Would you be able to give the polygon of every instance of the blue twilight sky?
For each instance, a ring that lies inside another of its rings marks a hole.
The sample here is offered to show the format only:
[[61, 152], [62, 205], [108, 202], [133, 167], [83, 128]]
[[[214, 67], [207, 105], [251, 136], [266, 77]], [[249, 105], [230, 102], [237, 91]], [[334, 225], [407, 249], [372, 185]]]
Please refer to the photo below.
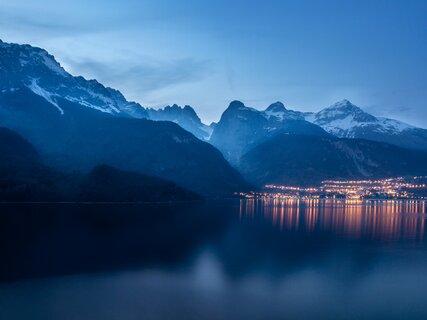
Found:
[[157, 107], [174, 103], [192, 105], [205, 122], [216, 121], [231, 100], [238, 99], [253, 107], [261, 109], [278, 100], [290, 107], [305, 111], [316, 111], [337, 101], [346, 98], [375, 115], [395, 117], [427, 128], [427, 0], [353, 0], [262, 1], [142, 0], [107, 0], [99, 1], [77, 0], [0, 0], [0, 38], [8, 42], [27, 43], [45, 48], [71, 73], [97, 79], [106, 85], [120, 89], [128, 99], [136, 100], [145, 106]]

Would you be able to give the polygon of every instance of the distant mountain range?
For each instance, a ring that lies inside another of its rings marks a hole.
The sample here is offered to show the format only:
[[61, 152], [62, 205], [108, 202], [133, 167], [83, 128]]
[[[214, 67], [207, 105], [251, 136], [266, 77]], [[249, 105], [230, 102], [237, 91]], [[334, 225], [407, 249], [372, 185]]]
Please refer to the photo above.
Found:
[[46, 163], [62, 170], [87, 172], [97, 165], [104, 164], [120, 169], [163, 178], [205, 195], [226, 195], [249, 187], [239, 173], [229, 165], [220, 152], [209, 144], [200, 140], [173, 122], [147, 120], [148, 111], [137, 103], [127, 101], [120, 92], [103, 86], [96, 81], [70, 75], [44, 50], [26, 45], [9, 44], [0, 42], [0, 125], [16, 131], [34, 145]]
[[261, 111], [245, 106], [242, 102], [236, 101], [232, 102], [222, 115], [212, 134], [210, 141], [213, 145], [217, 146], [232, 163], [237, 164], [241, 156], [255, 145], [279, 133], [298, 134], [306, 134], [320, 136], [327, 134], [340, 138], [350, 138], [363, 139], [393, 144], [410, 149], [427, 150], [427, 130], [415, 127], [393, 119], [379, 118], [367, 113], [347, 100], [343, 100], [316, 113], [306, 113], [287, 109], [281, 102], [272, 103], [266, 110]]
[[187, 105], [183, 107], [174, 104], [174, 105], [166, 107], [162, 109], [153, 109], [151, 108], [147, 109], [149, 119], [156, 121], [171, 121], [177, 124], [186, 130], [190, 132], [200, 139], [205, 141], [209, 140], [213, 130], [213, 128], [202, 123], [201, 119], [198, 116], [192, 107]]
[[292, 183], [297, 184], [318, 183], [322, 180], [336, 178], [344, 179], [351, 178], [374, 178], [427, 173], [427, 157], [427, 130], [414, 127], [396, 120], [375, 117], [367, 113], [346, 99], [316, 113], [305, 113], [288, 109], [280, 102], [273, 103], [263, 111], [251, 108], [238, 101], [233, 101], [222, 115], [211, 136], [210, 142], [222, 151], [225, 157], [243, 174], [246, 179], [256, 185], [271, 183]]
[[138, 103], [129, 101], [117, 90], [106, 87], [95, 80], [72, 76], [45, 50], [27, 45], [10, 44], [0, 41], [0, 126], [12, 129], [29, 141], [42, 157], [44, 164], [62, 171], [87, 173], [100, 164], [106, 165], [103, 170], [122, 170], [169, 180], [179, 185], [205, 195], [227, 195], [252, 188], [248, 181], [258, 186], [267, 183], [290, 182], [302, 184], [335, 177], [343, 178], [392, 176], [416, 173], [427, 173], [427, 166], [419, 163], [427, 149], [427, 130], [415, 127], [396, 120], [375, 117], [345, 99], [316, 113], [294, 111], [287, 108], [280, 102], [273, 103], [263, 111], [246, 106], [241, 101], [233, 101], [223, 113], [219, 121], [208, 126], [203, 123], [192, 107], [173, 105], [159, 109], [145, 108]]

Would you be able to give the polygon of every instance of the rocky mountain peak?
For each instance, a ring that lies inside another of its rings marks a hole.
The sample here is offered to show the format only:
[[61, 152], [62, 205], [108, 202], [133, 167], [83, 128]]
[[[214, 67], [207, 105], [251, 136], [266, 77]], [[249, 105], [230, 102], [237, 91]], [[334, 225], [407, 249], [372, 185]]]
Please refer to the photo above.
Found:
[[287, 110], [283, 103], [281, 102], [276, 102], [272, 104], [264, 111], [269, 112], [276, 112], [274, 113], [281, 112], [286, 112]]
[[352, 103], [348, 100], [344, 99], [322, 110], [316, 114], [315, 119], [315, 123], [322, 124], [328, 122], [345, 119], [352, 122], [373, 122], [377, 121], [377, 118], [367, 113], [357, 106]]

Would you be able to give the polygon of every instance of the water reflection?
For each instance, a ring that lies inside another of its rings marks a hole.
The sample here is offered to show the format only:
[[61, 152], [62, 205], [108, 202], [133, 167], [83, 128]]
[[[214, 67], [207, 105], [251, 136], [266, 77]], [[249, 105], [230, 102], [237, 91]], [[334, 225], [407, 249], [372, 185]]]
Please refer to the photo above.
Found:
[[[267, 200], [245, 201], [234, 200], [191, 204], [137, 205], [73, 205], [67, 204], [41, 205], [0, 205], [0, 319], [59, 319], [64, 320], [87, 319], [213, 319], [427, 319], [425, 300], [427, 293], [427, 250], [423, 240], [425, 204], [420, 202], [350, 202], [328, 201]], [[393, 239], [387, 243], [376, 239]]]
[[416, 239], [420, 240], [424, 239], [425, 225], [426, 202], [417, 200], [410, 201], [396, 200], [386, 200], [368, 201], [358, 200], [280, 199], [249, 199], [240, 201], [240, 219], [254, 219], [261, 216], [271, 222], [273, 227], [277, 227], [281, 230], [300, 231], [330, 231], [347, 237], [356, 238], [366, 237], [375, 239], [391, 241], [402, 239]]

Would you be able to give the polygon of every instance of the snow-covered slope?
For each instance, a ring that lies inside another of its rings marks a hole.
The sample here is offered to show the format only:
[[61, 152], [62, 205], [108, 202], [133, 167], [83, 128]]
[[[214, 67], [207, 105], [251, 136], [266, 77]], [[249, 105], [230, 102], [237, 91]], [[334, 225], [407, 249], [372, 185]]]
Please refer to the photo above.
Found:
[[302, 112], [290, 110], [285, 107], [282, 102], [276, 102], [272, 104], [267, 108], [267, 109], [261, 112], [265, 118], [273, 120], [274, 118], [276, 121], [293, 120], [305, 120], [305, 116]]
[[27, 45], [22, 45], [6, 43], [0, 40], [0, 93], [4, 93], [28, 89], [46, 100], [57, 110], [59, 114], [63, 115], [64, 111], [60, 104], [71, 102], [81, 106], [91, 108], [103, 112], [115, 115], [143, 118], [148, 118], [146, 110], [137, 103], [127, 101], [119, 91], [104, 86], [95, 80], [87, 80], [82, 77], [75, 77], [66, 72], [53, 56], [45, 50]]
[[80, 76], [75, 77], [65, 71], [52, 55], [42, 49], [28, 45], [22, 45], [6, 43], [0, 40], [0, 94], [20, 93], [20, 91], [28, 90], [44, 99], [62, 116], [66, 111], [63, 105], [88, 108], [119, 117], [145, 118], [156, 121], [173, 121], [202, 140], [208, 140], [212, 132], [212, 128], [202, 123], [200, 119], [190, 106], [180, 107], [176, 105], [166, 107], [160, 110], [146, 109], [136, 102], [127, 101], [120, 91], [104, 86], [95, 80], [87, 80]]
[[379, 117], [376, 117], [364, 111], [347, 100], [343, 100], [316, 113], [305, 113], [305, 119], [321, 127], [328, 132], [340, 138], [359, 138], [390, 143], [409, 148], [427, 150], [427, 130], [415, 127], [403, 122], [397, 120]]
[[306, 114], [305, 119], [314, 123], [320, 126], [330, 133], [340, 137], [357, 138], [359, 130], [374, 131], [379, 133], [398, 134], [407, 129], [414, 128], [414, 127], [399, 121], [385, 118], [379, 118], [367, 113], [347, 100], [343, 100], [314, 114]]

